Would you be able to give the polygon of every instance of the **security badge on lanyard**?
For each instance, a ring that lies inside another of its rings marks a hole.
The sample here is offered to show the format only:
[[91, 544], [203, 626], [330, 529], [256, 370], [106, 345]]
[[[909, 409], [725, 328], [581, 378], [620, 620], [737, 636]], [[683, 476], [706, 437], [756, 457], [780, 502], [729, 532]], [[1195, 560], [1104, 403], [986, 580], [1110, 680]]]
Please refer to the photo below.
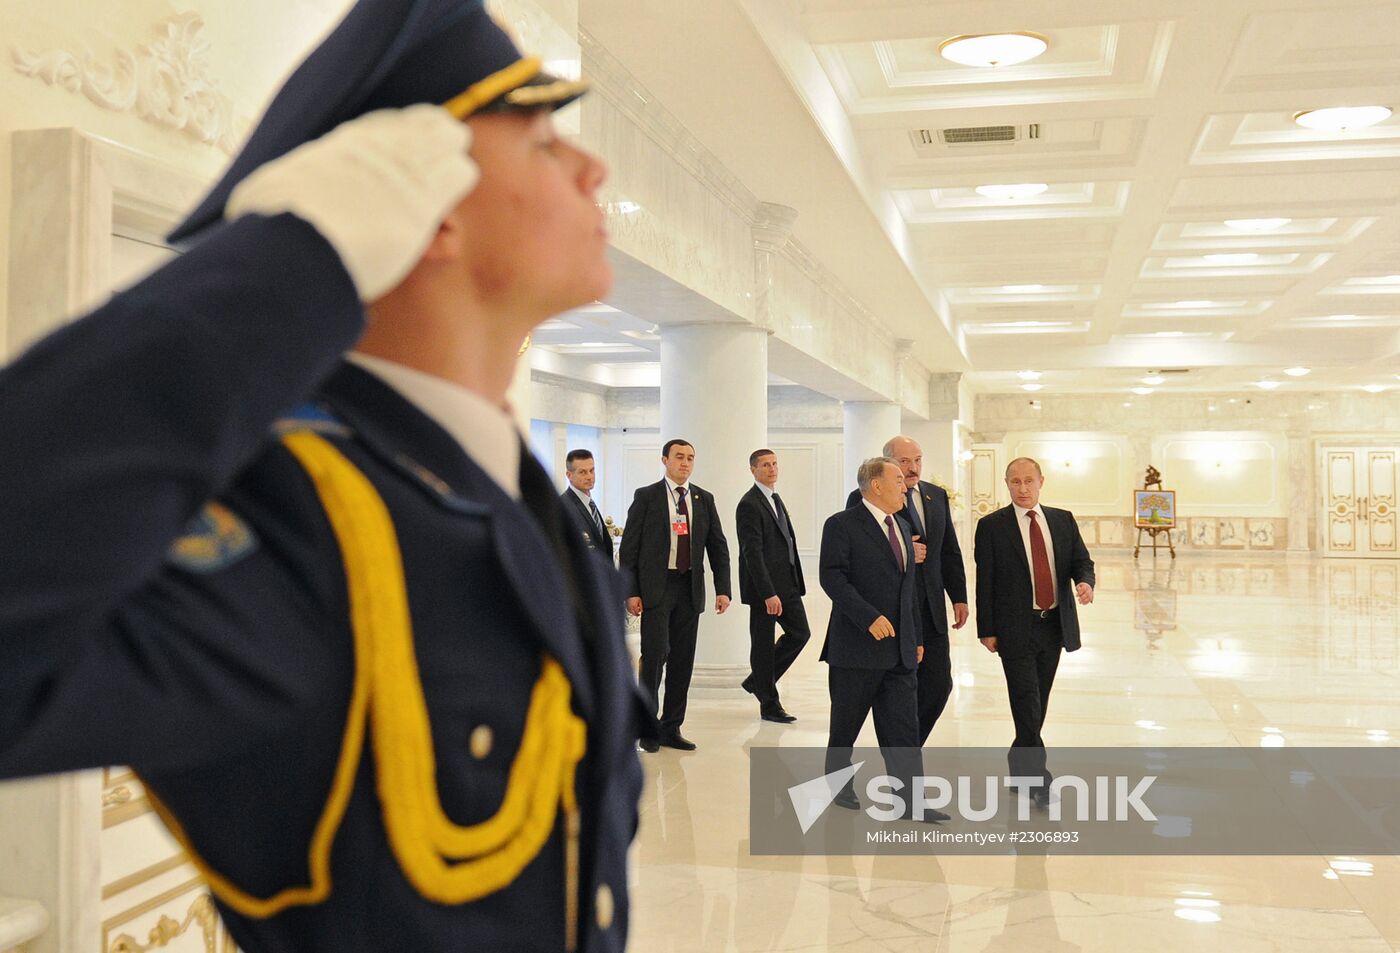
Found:
[[673, 533], [677, 536], [687, 536], [689, 532], [689, 520], [688, 513], [675, 512], [681, 507], [692, 501], [672, 492], [668, 488], [668, 492], [671, 496], [673, 510], [671, 528]]

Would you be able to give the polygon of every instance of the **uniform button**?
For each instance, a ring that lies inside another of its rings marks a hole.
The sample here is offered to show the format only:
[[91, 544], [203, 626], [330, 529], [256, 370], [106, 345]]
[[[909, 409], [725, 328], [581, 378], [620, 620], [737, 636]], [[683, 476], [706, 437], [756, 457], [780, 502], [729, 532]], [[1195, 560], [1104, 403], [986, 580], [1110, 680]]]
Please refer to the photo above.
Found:
[[611, 927], [614, 915], [614, 897], [609, 885], [603, 884], [597, 888], [595, 903], [595, 917], [597, 925], [600, 929], [606, 931]]
[[478, 760], [484, 760], [490, 753], [493, 746], [494, 737], [492, 729], [487, 725], [479, 725], [471, 732], [469, 744], [472, 756]]

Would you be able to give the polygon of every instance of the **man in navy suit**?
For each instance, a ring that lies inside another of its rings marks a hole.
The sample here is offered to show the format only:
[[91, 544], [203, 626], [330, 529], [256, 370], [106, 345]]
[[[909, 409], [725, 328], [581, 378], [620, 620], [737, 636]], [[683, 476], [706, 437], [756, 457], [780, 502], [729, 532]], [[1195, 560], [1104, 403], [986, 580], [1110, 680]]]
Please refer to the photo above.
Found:
[[601, 551], [607, 560], [612, 558], [612, 537], [600, 511], [591, 495], [596, 483], [596, 472], [593, 454], [587, 449], [569, 450], [566, 456], [566, 478], [570, 487], [561, 493], [561, 498], [578, 519], [581, 525], [583, 537], [590, 547]]
[[[821, 660], [828, 662], [831, 708], [826, 770], [828, 774], [850, 765], [850, 754], [867, 717], [873, 712], [876, 734], [890, 775], [905, 780], [904, 797], [909, 797], [909, 781], [919, 772], [916, 668], [924, 653], [920, 627], [914, 545], [908, 525], [896, 515], [905, 505], [904, 483], [899, 466], [890, 458], [876, 457], [862, 463], [856, 475], [862, 502], [828, 518], [824, 526], [820, 554], [820, 583], [833, 603]], [[835, 799], [839, 805], [856, 810], [860, 803], [849, 785]], [[923, 819], [946, 820], [948, 815], [925, 809]]]
[[1071, 511], [1040, 506], [1039, 500], [1044, 478], [1037, 460], [1021, 457], [1010, 462], [1004, 475], [1012, 503], [984, 517], [976, 526], [974, 555], [976, 567], [978, 636], [985, 648], [1001, 657], [1016, 734], [1008, 757], [1013, 775], [1040, 779], [1030, 795], [1038, 805], [1048, 804], [1050, 780], [1041, 733], [1062, 649], [1073, 653], [1081, 647], [1076, 601], [1087, 606], [1094, 600], [1095, 569]]
[[687, 440], [673, 438], [664, 444], [662, 460], [667, 475], [660, 482], [639, 488], [629, 509], [619, 550], [619, 564], [623, 573], [629, 614], [641, 616], [640, 681], [656, 710], [664, 675], [665, 693], [655, 737], [646, 734], [641, 742], [644, 751], [655, 752], [663, 745], [681, 750], [695, 750], [696, 745], [679, 732], [685, 717], [700, 617], [705, 605], [704, 559], [707, 555], [715, 578], [715, 612], [723, 615], [731, 601], [730, 557], [713, 494], [689, 482], [695, 460], [695, 449]]
[[[924, 745], [946, 705], [952, 690], [949, 632], [945, 598], [953, 604], [953, 629], [962, 629], [969, 617], [966, 576], [947, 493], [943, 488], [921, 479], [922, 453], [920, 445], [910, 437], [900, 435], [892, 438], [884, 445], [883, 453], [899, 465], [904, 480], [906, 500], [902, 515], [910, 525], [917, 552], [919, 604], [925, 651], [918, 669], [919, 745]], [[853, 491], [847, 502], [848, 507], [858, 503], [859, 491]]]
[[137, 770], [152, 804], [208, 881], [221, 917], [245, 953], [450, 949], [622, 951], [627, 933], [626, 853], [636, 828], [641, 772], [633, 743], [641, 711], [615, 607], [623, 596], [612, 569], [573, 532], [549, 477], [525, 449], [504, 401], [521, 340], [543, 319], [606, 295], [611, 281], [597, 193], [604, 165], [554, 133], [550, 111], [583, 91], [523, 56], [477, 0], [363, 0], [288, 80], [224, 178], [174, 235], [187, 253], [34, 346], [0, 374], [0, 682], [0, 779], [122, 763]]

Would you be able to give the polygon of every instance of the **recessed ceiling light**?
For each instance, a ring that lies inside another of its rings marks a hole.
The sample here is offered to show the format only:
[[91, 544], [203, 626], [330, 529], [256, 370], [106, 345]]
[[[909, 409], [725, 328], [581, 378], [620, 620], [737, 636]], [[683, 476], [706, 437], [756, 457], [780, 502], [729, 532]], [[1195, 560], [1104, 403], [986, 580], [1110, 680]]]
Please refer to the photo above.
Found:
[[1294, 114], [1293, 119], [1300, 126], [1319, 131], [1336, 132], [1373, 126], [1387, 119], [1393, 114], [1389, 107], [1377, 105], [1368, 106], [1344, 106], [1302, 111]]
[[1021, 388], [1026, 391], [1033, 392], [1043, 389], [1044, 385], [1039, 383], [1026, 383], [1021, 385]]
[[1310, 368], [1299, 366], [1298, 366], [1285, 369], [1284, 373], [1293, 377], [1303, 377], [1310, 373]]
[[1031, 32], [1005, 33], [955, 36], [942, 42], [937, 50], [946, 60], [963, 65], [984, 68], [1014, 65], [1028, 61], [1041, 55], [1049, 47], [1047, 38]]
[[1239, 265], [1255, 263], [1262, 257], [1256, 253], [1225, 253], [1221, 254], [1210, 254], [1203, 256], [1204, 260], [1213, 264], [1226, 265]]
[[1005, 201], [1019, 201], [1039, 196], [1048, 190], [1049, 186], [1045, 183], [1016, 183], [1012, 184], [995, 184], [978, 186], [974, 189], [978, 194], [988, 198]]
[[1144, 377], [1141, 379], [1144, 384], [1151, 386], [1158, 386], [1165, 382], [1165, 378], [1157, 374], [1153, 374]]
[[1293, 219], [1280, 217], [1268, 218], [1233, 219], [1223, 222], [1228, 227], [1239, 231], [1258, 232], [1274, 230], [1290, 224]]
[[1150, 387], [1136, 387], [1132, 389], [1132, 393], [1141, 396], [1146, 396], [1153, 393], [1154, 389]]
[[1043, 376], [1042, 372], [1031, 370], [1025, 370], [1018, 372], [1017, 376], [1024, 381], [1034, 381], [1038, 380]]
[[1210, 300], [1182, 300], [1163, 305], [1163, 307], [1178, 308], [1208, 308], [1216, 306], [1217, 302]]
[[1272, 390], [1281, 386], [1281, 382], [1273, 380], [1261, 380], [1254, 382], [1255, 386], [1264, 390]]
[[1044, 284], [1020, 284], [1018, 285], [1006, 285], [1002, 286], [1001, 290], [1006, 293], [1018, 294], [1042, 292], [1047, 288]]
[[1369, 393], [1379, 393], [1388, 389], [1387, 385], [1379, 384], [1369, 384], [1362, 387], [1363, 390]]

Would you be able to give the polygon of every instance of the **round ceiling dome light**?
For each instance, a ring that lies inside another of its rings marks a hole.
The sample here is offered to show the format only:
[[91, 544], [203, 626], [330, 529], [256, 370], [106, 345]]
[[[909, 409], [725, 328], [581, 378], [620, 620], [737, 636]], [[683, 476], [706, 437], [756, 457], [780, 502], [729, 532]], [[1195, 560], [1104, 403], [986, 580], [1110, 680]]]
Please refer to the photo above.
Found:
[[987, 198], [1006, 201], [1018, 201], [1033, 198], [1042, 194], [1048, 190], [1049, 186], [1045, 183], [1017, 183], [1013, 184], [998, 184], [977, 186], [974, 192]]
[[1294, 114], [1293, 119], [1299, 125], [1312, 130], [1328, 132], [1337, 132], [1373, 126], [1389, 118], [1392, 114], [1392, 109], [1385, 106], [1372, 105], [1368, 106], [1343, 106], [1301, 111]]
[[1026, 62], [1043, 54], [1048, 47], [1048, 39], [1041, 35], [1029, 32], [1004, 33], [956, 36], [943, 41], [937, 50], [945, 59], [961, 65], [982, 68], [991, 68], [1014, 65]]

